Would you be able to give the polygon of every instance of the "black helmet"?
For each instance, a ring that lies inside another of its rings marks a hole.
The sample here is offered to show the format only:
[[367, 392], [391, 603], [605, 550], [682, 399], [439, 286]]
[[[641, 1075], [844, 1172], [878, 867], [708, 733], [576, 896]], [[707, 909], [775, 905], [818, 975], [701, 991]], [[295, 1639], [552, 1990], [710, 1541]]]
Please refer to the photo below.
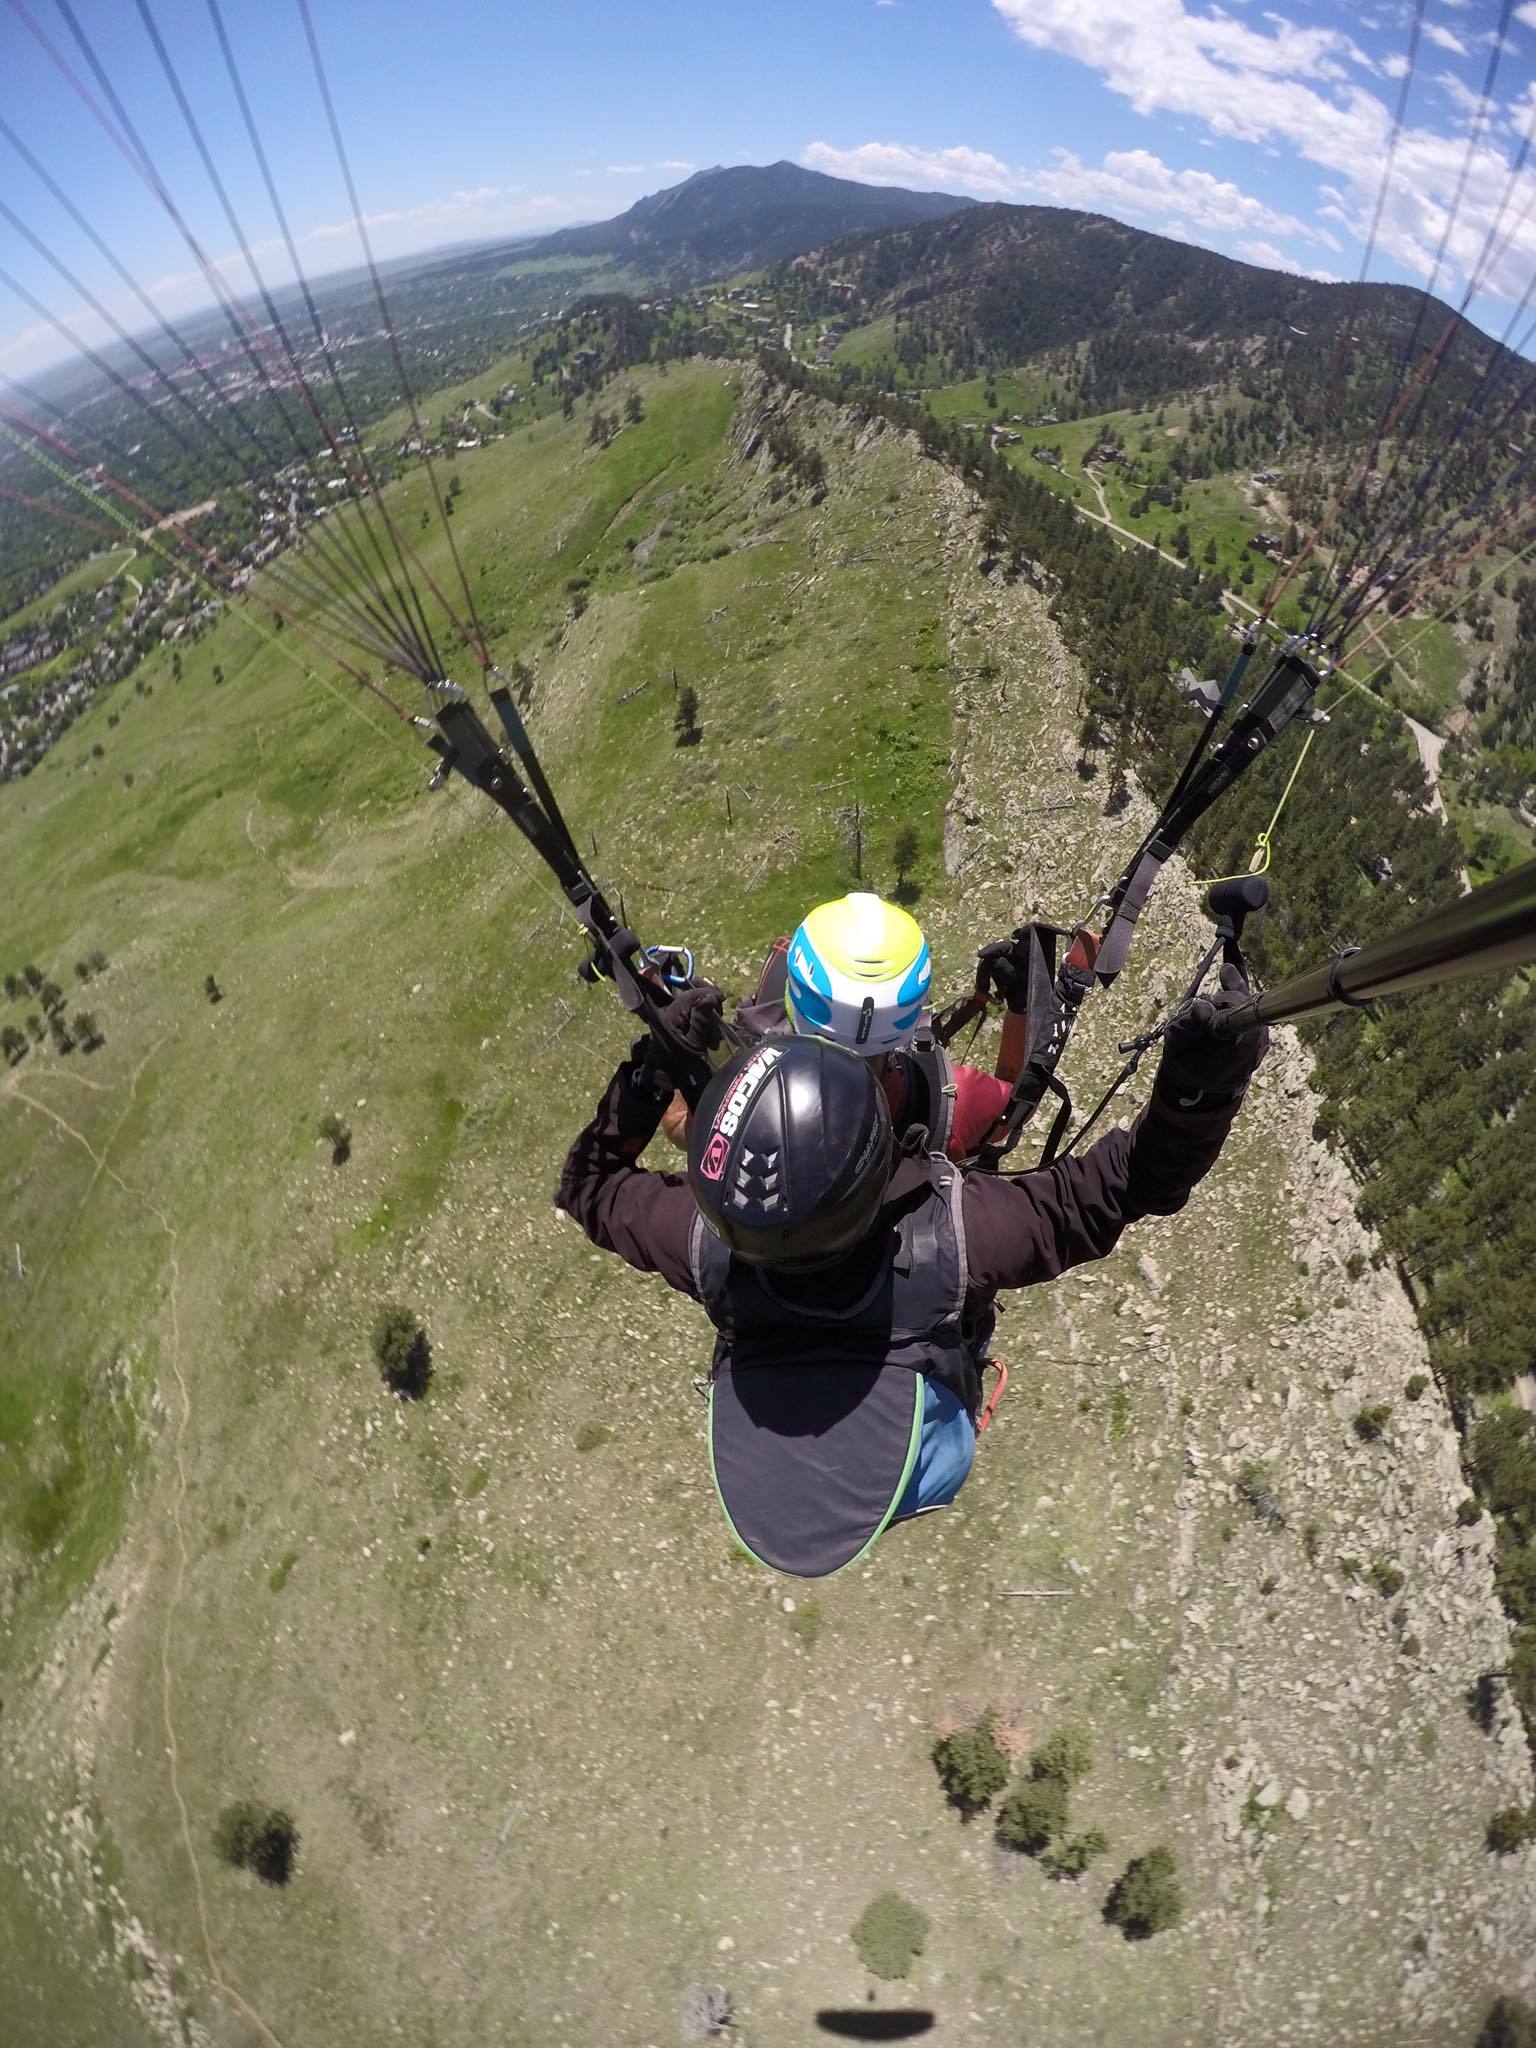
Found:
[[804, 1263], [834, 1257], [859, 1242], [872, 1229], [890, 1176], [893, 1131], [885, 1096], [867, 1061], [829, 1040], [776, 1035], [743, 1052], [712, 1078], [694, 1114], [689, 1151], [689, 1181], [707, 1227], [739, 1258], [755, 1264]]

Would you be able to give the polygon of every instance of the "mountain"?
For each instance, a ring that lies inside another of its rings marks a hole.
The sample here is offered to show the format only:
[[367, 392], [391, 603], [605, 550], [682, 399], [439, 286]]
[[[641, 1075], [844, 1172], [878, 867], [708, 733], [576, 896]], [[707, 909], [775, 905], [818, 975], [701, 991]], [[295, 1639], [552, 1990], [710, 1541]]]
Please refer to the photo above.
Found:
[[677, 185], [645, 197], [613, 220], [558, 230], [519, 250], [525, 258], [557, 255], [620, 258], [645, 269], [657, 269], [678, 280], [750, 269], [789, 258], [847, 236], [900, 227], [972, 209], [976, 202], [958, 196], [873, 186], [828, 176], [782, 160], [766, 166], [715, 167], [695, 173]]
[[[1294, 416], [1348, 432], [1374, 419], [1405, 358], [1417, 362], [1439, 339], [1452, 311], [1410, 287], [1320, 281], [1254, 266], [1094, 214], [1049, 207], [987, 204], [801, 256], [768, 280], [790, 309], [895, 321], [891, 365], [869, 366], [877, 382], [895, 365], [928, 385], [969, 377], [984, 369], [1027, 363], [1050, 352], [1087, 413], [1151, 401], [1225, 382], [1283, 398]], [[1455, 415], [1491, 364], [1503, 357], [1500, 390], [1506, 402], [1525, 381], [1515, 357], [1466, 324], [1449, 347], [1422, 425], [1430, 431]], [[1354, 335], [1349, 374], [1342, 377], [1338, 344], [1347, 325]]]

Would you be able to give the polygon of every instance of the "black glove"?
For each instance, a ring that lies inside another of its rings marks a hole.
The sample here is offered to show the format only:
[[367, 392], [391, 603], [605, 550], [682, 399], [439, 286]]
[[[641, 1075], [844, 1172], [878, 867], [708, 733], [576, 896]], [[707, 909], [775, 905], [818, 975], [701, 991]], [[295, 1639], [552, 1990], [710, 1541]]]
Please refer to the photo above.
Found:
[[693, 1109], [712, 1075], [708, 1055], [721, 1043], [724, 994], [715, 984], [700, 981], [676, 994], [659, 1014], [660, 1031], [653, 1031], [648, 1040], [647, 1064], [660, 1085], [680, 1090]]
[[1198, 996], [1176, 1013], [1164, 1033], [1164, 1045], [1155, 1085], [1165, 1099], [1183, 1108], [1213, 1109], [1235, 1107], [1245, 1094], [1249, 1081], [1268, 1050], [1269, 1034], [1265, 1026], [1230, 1037], [1218, 1035], [1214, 1025], [1222, 1015], [1239, 1007], [1251, 994], [1247, 976], [1242, 966], [1230, 962], [1221, 968], [1221, 993]]
[[978, 951], [978, 961], [986, 977], [1011, 1010], [1023, 1012], [1027, 1007], [1029, 972], [1029, 954], [1016, 937], [987, 945]]

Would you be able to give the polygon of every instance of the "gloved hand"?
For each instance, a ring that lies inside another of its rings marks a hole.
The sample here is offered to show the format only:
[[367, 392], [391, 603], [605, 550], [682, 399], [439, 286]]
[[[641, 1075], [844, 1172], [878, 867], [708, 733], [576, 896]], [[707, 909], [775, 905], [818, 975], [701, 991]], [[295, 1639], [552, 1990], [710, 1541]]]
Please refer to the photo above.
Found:
[[1220, 1109], [1240, 1103], [1252, 1076], [1269, 1049], [1269, 1034], [1266, 1026], [1231, 1037], [1218, 1036], [1214, 1027], [1218, 1018], [1241, 1005], [1251, 992], [1245, 970], [1230, 962], [1222, 967], [1220, 993], [1199, 995], [1176, 1014], [1167, 1027], [1155, 1086], [1167, 1099], [1185, 1108]]
[[979, 950], [978, 961], [985, 970], [993, 988], [1001, 995], [1010, 1010], [1023, 1011], [1027, 1008], [1029, 960], [1026, 948], [1014, 937], [987, 945]]
[[714, 983], [699, 982], [677, 993], [661, 1014], [665, 1037], [654, 1031], [649, 1038], [648, 1064], [660, 1083], [681, 1092], [692, 1108], [710, 1077], [708, 1055], [721, 1042], [724, 995]]

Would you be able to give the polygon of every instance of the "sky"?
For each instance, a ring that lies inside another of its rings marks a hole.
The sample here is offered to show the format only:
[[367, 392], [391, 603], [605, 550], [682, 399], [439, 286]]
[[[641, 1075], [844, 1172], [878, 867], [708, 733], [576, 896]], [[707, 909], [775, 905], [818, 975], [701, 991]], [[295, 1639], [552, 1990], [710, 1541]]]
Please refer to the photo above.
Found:
[[[1536, 286], [1536, 0], [1312, 0], [1277, 10], [1254, 0], [665, 0], [567, 0], [559, 7], [489, 0], [307, 0], [375, 250], [382, 256], [607, 217], [699, 167], [783, 159], [856, 180], [1091, 210], [1267, 267], [1329, 279], [1371, 278], [1425, 284], [1519, 346]], [[252, 282], [149, 35], [156, 29], [242, 227], [270, 284], [292, 277], [216, 39], [223, 21], [308, 272], [350, 268], [362, 254], [306, 44], [303, 0], [0, 0], [0, 373], [20, 376], [72, 352], [23, 292], [89, 342], [106, 333], [81, 289], [134, 331], [148, 316], [122, 271], [170, 318], [210, 302], [203, 262], [217, 263], [237, 294]], [[17, 142], [39, 162], [122, 266], [116, 270], [17, 152]], [[72, 13], [151, 163], [126, 136], [63, 11]]]

